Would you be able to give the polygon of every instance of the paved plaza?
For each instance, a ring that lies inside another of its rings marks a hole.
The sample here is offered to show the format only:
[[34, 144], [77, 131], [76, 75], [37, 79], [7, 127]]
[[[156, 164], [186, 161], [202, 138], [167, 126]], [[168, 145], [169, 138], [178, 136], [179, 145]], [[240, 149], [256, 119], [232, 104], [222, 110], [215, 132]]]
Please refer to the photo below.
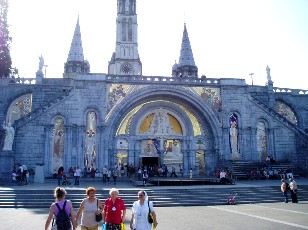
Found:
[[[281, 197], [281, 202], [277, 203], [240, 204], [231, 206], [225, 205], [221, 206], [201, 206], [179, 207], [156, 207], [156, 211], [159, 223], [157, 229], [166, 230], [175, 230], [195, 229], [199, 230], [208, 229], [276, 229], [308, 229], [308, 202], [306, 201], [295, 204], [289, 203], [287, 204], [283, 203], [283, 197]], [[0, 221], [3, 225], [0, 229], [18, 229], [29, 230], [44, 229], [44, 225], [48, 214], [49, 209], [25, 209], [3, 208], [0, 211]], [[260, 186], [275, 185], [280, 186], [279, 180], [273, 181], [243, 181], [231, 186]], [[13, 189], [29, 189], [44, 188], [49, 189], [55, 187], [52, 183], [46, 183], [44, 184], [32, 184], [28, 186], [18, 186], [10, 187]], [[128, 183], [118, 183], [117, 187], [121, 193], [121, 188], [132, 189], [137, 188]], [[131, 207], [127, 207], [126, 229], [129, 229], [129, 222], [131, 214]], [[79, 189], [84, 189], [91, 185], [100, 189], [101, 184], [84, 183]], [[308, 185], [308, 179], [297, 180], [299, 185]], [[171, 186], [168, 188], [174, 188], [175, 193], [179, 186]], [[151, 189], [155, 189], [159, 192], [160, 187], [155, 187], [151, 186]], [[199, 188], [203, 186], [191, 186], [191, 188]], [[103, 189], [109, 189], [108, 186]]]

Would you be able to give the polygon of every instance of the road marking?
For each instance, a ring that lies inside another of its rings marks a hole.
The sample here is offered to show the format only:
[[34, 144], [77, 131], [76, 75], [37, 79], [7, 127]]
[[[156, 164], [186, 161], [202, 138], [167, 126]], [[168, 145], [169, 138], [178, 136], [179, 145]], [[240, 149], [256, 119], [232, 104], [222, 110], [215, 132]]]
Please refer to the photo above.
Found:
[[245, 204], [243, 205], [248, 206], [252, 206], [257, 207], [270, 209], [282, 211], [295, 213], [308, 215], [308, 213], [304, 212], [302, 212], [291, 210], [282, 209], [278, 208], [274, 208], [261, 205]]
[[222, 208], [212, 206], [208, 206], [208, 208], [211, 208], [220, 210], [229, 212], [238, 214], [255, 218], [269, 221], [274, 222], [291, 226], [305, 229], [308, 229], [308, 226], [302, 225], [297, 224], [284, 221], [277, 220], [270, 218], [263, 217], [255, 215], [244, 213], [233, 210], [229, 210]]

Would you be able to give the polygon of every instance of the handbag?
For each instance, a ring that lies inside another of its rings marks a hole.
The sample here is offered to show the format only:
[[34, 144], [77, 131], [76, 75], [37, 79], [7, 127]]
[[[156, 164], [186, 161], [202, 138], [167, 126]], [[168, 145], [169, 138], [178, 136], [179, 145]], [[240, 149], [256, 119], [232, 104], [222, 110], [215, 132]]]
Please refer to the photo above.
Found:
[[152, 214], [150, 210], [149, 201], [148, 202], [149, 211], [148, 214], [148, 221], [149, 223], [153, 223], [154, 222]]
[[57, 230], [57, 226], [55, 220], [56, 219], [53, 219], [52, 224], [51, 230]]
[[[102, 213], [97, 214], [99, 215], [95, 214], [96, 221], [98, 222], [102, 221]], [[98, 209], [98, 198], [97, 200], [97, 211]]]
[[121, 230], [125, 230], [125, 226], [123, 222], [121, 224]]

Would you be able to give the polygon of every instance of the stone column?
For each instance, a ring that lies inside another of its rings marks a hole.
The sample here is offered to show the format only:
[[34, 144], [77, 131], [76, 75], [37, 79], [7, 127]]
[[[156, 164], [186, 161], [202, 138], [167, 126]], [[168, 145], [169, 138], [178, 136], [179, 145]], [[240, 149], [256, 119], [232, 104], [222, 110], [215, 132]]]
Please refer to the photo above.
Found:
[[134, 158], [135, 150], [133, 149], [129, 149], [128, 152], [128, 165], [133, 164], [134, 164]]
[[85, 166], [84, 163], [84, 158], [85, 140], [85, 126], [78, 126], [77, 143], [77, 150], [76, 155], [77, 153], [76, 160], [76, 166], [79, 166], [82, 171], [83, 171]]
[[105, 126], [97, 126], [96, 129], [96, 135], [95, 147], [97, 155], [96, 158], [96, 164], [97, 168], [101, 171], [105, 164], [104, 156], [103, 151], [104, 141], [104, 137], [103, 133], [104, 133]]
[[188, 175], [189, 173], [190, 166], [189, 159], [189, 151], [187, 149], [187, 145], [186, 147], [185, 141], [181, 141], [181, 151], [183, 154], [183, 175]]
[[51, 169], [52, 165], [52, 153], [53, 155], [52, 148], [52, 135], [53, 125], [46, 125], [44, 129], [45, 141], [44, 139], [45, 147], [45, 152], [43, 162], [46, 166], [45, 168], [44, 166], [44, 175], [51, 175], [51, 177], [53, 173]]
[[138, 162], [139, 165], [139, 161], [138, 160], [137, 162], [137, 158], [139, 159], [140, 152], [140, 148], [142, 140], [136, 139], [137, 138], [132, 138], [131, 141], [132, 141], [131, 146], [132, 146], [132, 150], [130, 150], [129, 159], [129, 164], [133, 164], [131, 165], [136, 166]]
[[251, 159], [254, 160], [259, 161], [259, 154], [257, 150], [257, 128], [252, 128], [251, 131], [251, 144], [250, 149], [252, 157]]
[[67, 125], [65, 125], [64, 128], [65, 135], [63, 136], [65, 137], [64, 142], [64, 160], [63, 165], [65, 172], [64, 170], [64, 174], [68, 174], [68, 170], [71, 166], [72, 168], [72, 131], [71, 126]]
[[214, 163], [212, 157], [211, 151], [208, 149], [207, 148], [204, 152], [205, 162], [205, 167], [206, 171], [205, 172], [206, 176], [210, 175], [212, 171], [213, 172], [214, 170], [214, 166], [213, 168]]
[[194, 171], [196, 168], [196, 151], [192, 150], [187, 150], [189, 155], [189, 159], [190, 165], [189, 170], [191, 167]]
[[164, 162], [163, 161], [165, 148], [164, 150], [164, 141], [166, 140], [165, 138], [161, 138], [160, 140], [159, 149], [159, 153], [158, 153], [160, 156], [160, 165], [162, 166]]
[[226, 159], [231, 159], [231, 153], [229, 141], [230, 136], [229, 131], [229, 127], [224, 127], [222, 130], [222, 141], [223, 149], [218, 153], [219, 155], [219, 159], [223, 161]]

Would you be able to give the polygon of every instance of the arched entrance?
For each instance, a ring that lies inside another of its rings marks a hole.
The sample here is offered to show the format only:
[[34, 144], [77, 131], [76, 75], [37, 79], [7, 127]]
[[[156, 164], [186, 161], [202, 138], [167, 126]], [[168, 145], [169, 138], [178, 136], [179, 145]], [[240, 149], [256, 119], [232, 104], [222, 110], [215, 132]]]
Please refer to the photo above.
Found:
[[[171, 169], [172, 166], [179, 167], [183, 167], [184, 173], [188, 174], [191, 167], [194, 172], [199, 173], [199, 166], [204, 171], [217, 163], [220, 142], [216, 137], [221, 137], [221, 133], [215, 135], [214, 133], [219, 133], [218, 122], [211, 110], [206, 104], [200, 105], [200, 101], [198, 97], [189, 98], [181, 93], [176, 98], [169, 89], [161, 94], [155, 96], [156, 90], [149, 98], [149, 92], [144, 95], [135, 96], [131, 98], [127, 96], [119, 108], [114, 108], [110, 116], [110, 132], [110, 139], [113, 132], [116, 139], [120, 136], [126, 136], [128, 141], [127, 158], [127, 163], [132, 164], [136, 167], [142, 164], [154, 164], [156, 163], [160, 166], [164, 164]], [[117, 161], [117, 156], [114, 150], [109, 153], [110, 165]], [[202, 140], [202, 152], [195, 142]], [[116, 118], [112, 116], [113, 113], [124, 114]], [[112, 150], [115, 145], [108, 147]], [[197, 141], [196, 137], [200, 138]]]
[[139, 164], [142, 165], [152, 166], [152, 167], [160, 165], [159, 164], [159, 157], [146, 157], [142, 156], [141, 155]]

